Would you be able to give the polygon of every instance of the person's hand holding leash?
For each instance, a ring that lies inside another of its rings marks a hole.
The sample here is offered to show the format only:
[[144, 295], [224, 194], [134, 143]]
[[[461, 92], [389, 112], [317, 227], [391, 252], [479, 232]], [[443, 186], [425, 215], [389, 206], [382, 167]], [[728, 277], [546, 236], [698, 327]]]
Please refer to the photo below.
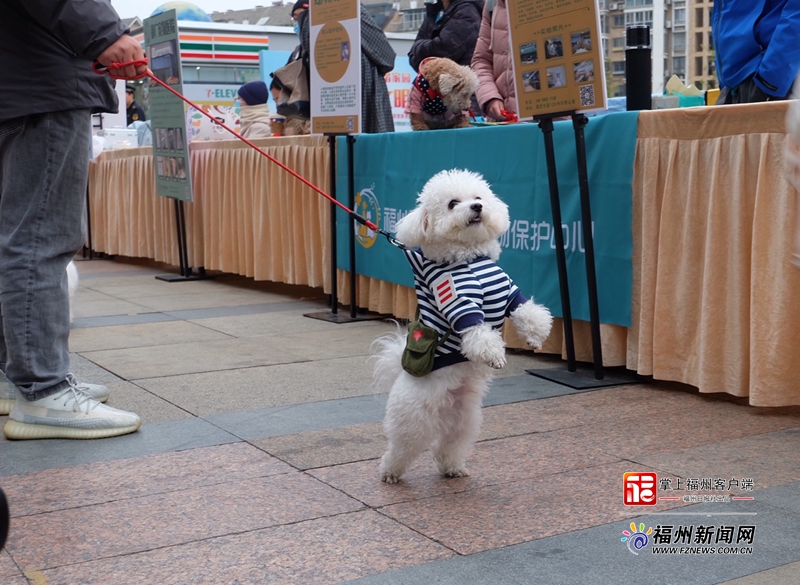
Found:
[[129, 35], [125, 34], [107, 48], [98, 56], [97, 61], [108, 69], [110, 74], [114, 77], [129, 79], [134, 79], [143, 76], [147, 68], [146, 62], [138, 64], [129, 64], [120, 68], [112, 68], [113, 63], [128, 63], [141, 60], [145, 57], [144, 52], [139, 42]]

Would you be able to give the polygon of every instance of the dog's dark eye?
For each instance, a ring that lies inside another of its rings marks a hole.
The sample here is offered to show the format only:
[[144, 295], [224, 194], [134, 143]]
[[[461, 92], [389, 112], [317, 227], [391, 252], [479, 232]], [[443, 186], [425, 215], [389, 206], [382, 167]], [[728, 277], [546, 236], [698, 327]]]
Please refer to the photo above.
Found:
[[452, 210], [453, 209], [458, 205], [459, 201], [454, 199], [455, 200], [451, 200], [448, 205], [448, 209]]

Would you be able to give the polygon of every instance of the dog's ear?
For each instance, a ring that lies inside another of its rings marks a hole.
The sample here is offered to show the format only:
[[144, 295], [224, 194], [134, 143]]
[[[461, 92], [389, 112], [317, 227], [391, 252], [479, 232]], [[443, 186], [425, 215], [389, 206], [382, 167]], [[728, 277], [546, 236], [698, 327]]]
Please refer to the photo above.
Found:
[[456, 76], [448, 73], [442, 73], [439, 77], [438, 82], [439, 90], [442, 95], [451, 95], [453, 91], [459, 80]]
[[417, 247], [422, 245], [426, 241], [430, 220], [427, 213], [422, 208], [418, 207], [399, 220], [396, 226], [396, 238], [408, 247]]

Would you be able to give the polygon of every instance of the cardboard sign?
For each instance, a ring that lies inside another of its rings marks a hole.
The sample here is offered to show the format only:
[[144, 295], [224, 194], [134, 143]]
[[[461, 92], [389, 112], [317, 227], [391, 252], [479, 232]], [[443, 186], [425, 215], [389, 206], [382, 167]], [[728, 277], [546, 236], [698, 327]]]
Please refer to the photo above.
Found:
[[310, 86], [312, 134], [326, 133], [353, 134], [360, 133], [361, 101], [361, 35], [360, 4], [358, 0], [314, 0], [309, 7], [310, 31]]
[[510, 36], [509, 45], [513, 61], [518, 117], [522, 119], [573, 112], [580, 112], [606, 108], [605, 74], [597, 0], [507, 0]]
[[[156, 171], [156, 190], [159, 195], [186, 201], [192, 201], [190, 164], [186, 126], [186, 109], [183, 101], [153, 80], [148, 80], [151, 127], [153, 140], [154, 167]], [[176, 11], [172, 9], [144, 20], [145, 46], [150, 67], [157, 78], [167, 84], [179, 93], [183, 93], [181, 58], [179, 48], [179, 38]]]

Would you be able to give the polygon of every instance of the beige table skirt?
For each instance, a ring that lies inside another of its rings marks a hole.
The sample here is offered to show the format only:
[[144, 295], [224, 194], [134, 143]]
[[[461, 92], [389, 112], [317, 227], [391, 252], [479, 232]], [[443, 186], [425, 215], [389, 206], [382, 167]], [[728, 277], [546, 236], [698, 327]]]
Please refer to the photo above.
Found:
[[[800, 272], [790, 266], [795, 193], [783, 176], [784, 120], [786, 103], [641, 112], [633, 184], [633, 294], [631, 327], [601, 326], [605, 366], [623, 365], [642, 374], [693, 385], [703, 392], [721, 392], [748, 397], [751, 404], [759, 406], [800, 405], [800, 360], [793, 360], [800, 350]], [[328, 258], [330, 203], [238, 140], [190, 144], [195, 201], [186, 205], [189, 264], [265, 280], [330, 289]], [[155, 195], [151, 148], [105, 152], [89, 171], [93, 247], [98, 251], [178, 264], [173, 202]], [[329, 188], [328, 141], [320, 136], [257, 140], [270, 154], [328, 192]], [[411, 288], [358, 276], [358, 306], [400, 318], [412, 317], [416, 302]], [[574, 323], [577, 359], [590, 362], [592, 354], [588, 322]], [[542, 351], [563, 354], [562, 327], [557, 325]], [[337, 272], [339, 300], [349, 304], [348, 275]], [[510, 347], [525, 347], [509, 325], [505, 336]]]

